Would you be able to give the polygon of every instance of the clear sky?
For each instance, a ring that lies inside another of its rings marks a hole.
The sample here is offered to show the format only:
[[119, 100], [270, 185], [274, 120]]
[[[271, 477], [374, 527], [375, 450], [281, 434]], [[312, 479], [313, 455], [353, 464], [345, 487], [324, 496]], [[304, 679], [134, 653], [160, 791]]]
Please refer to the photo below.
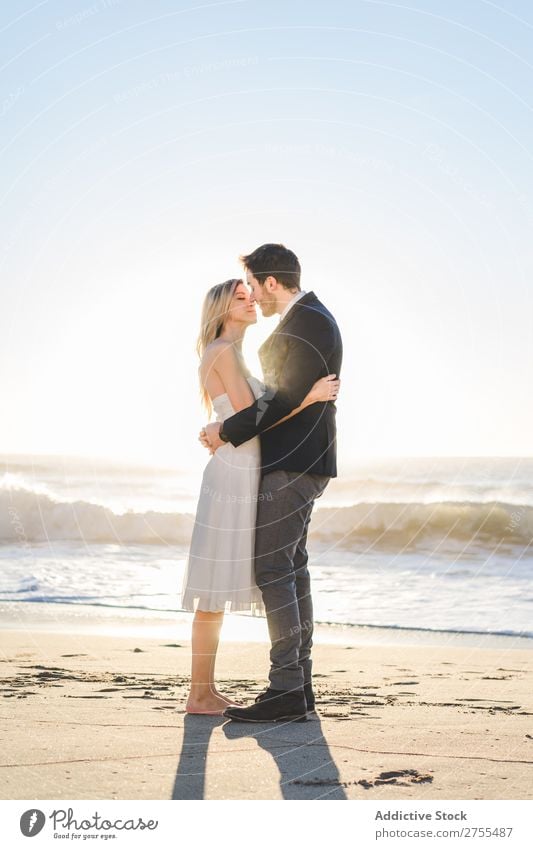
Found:
[[[342, 393], [338, 403], [339, 449], [342, 460], [379, 455], [531, 455], [533, 451], [532, 343], [533, 93], [533, 5], [515, 0], [413, 0], [409, 2], [238, 0], [227, 2], [104, 0], [22, 2], [1, 6], [0, 148], [1, 162], [0, 447], [4, 451], [96, 454], [195, 466], [205, 457], [195, 438], [205, 418], [199, 405], [194, 348], [203, 293], [213, 284], [242, 273], [236, 257], [268, 241], [282, 241], [301, 258], [303, 288], [314, 291], [337, 317], [346, 343]], [[244, 344], [252, 369], [260, 375], [255, 350], [277, 321], [260, 318]]]

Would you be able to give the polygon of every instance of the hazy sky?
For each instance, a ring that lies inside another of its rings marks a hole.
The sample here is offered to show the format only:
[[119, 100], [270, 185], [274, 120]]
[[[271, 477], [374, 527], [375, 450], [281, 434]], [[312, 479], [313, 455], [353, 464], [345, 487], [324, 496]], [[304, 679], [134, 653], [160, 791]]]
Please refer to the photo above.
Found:
[[[0, 108], [1, 187], [0, 446], [3, 451], [97, 454], [194, 465], [206, 459], [195, 438], [205, 417], [199, 405], [194, 347], [202, 298], [209, 286], [242, 273], [236, 257], [267, 241], [282, 241], [298, 254], [303, 268], [302, 287], [315, 292], [338, 318], [345, 344], [342, 396], [337, 404], [341, 461], [368, 455], [531, 455], [533, 451], [532, 349], [533, 87], [533, 6], [528, 2], [430, 0], [403, 2], [240, 0], [218, 3], [118, 0], [2, 3], [0, 26], [2, 64]], [[254, 352], [278, 319], [260, 319], [244, 346], [253, 370], [260, 375]]]

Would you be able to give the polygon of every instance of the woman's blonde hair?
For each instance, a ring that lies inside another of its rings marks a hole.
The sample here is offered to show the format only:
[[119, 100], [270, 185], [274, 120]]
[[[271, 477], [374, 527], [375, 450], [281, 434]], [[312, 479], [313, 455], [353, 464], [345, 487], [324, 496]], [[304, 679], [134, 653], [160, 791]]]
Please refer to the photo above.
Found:
[[[208, 291], [203, 301], [201, 317], [201, 325], [196, 347], [198, 355], [201, 360], [208, 345], [218, 338], [229, 315], [231, 302], [237, 286], [244, 281], [240, 279], [231, 279], [214, 286]], [[201, 399], [209, 416], [212, 412], [212, 402], [201, 376], [199, 374]]]

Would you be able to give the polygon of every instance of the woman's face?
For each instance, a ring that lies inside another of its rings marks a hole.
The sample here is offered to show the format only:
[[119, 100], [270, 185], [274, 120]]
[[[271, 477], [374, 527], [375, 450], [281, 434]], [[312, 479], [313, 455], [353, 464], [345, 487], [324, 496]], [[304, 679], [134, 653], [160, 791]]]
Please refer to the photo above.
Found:
[[243, 283], [239, 283], [236, 288], [230, 306], [230, 316], [232, 321], [240, 322], [246, 324], [256, 323], [257, 319], [255, 304], [250, 294], [248, 287]]

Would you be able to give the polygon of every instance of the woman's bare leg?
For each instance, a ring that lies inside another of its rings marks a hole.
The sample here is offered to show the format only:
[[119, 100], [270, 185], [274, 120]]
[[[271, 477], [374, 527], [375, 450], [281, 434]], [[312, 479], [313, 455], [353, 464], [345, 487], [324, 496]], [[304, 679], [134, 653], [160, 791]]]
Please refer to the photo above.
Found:
[[186, 710], [222, 710], [232, 702], [221, 695], [217, 690], [214, 683], [214, 673], [216, 657], [224, 613], [197, 610], [194, 616], [192, 630], [192, 648], [191, 689], [186, 705]]

